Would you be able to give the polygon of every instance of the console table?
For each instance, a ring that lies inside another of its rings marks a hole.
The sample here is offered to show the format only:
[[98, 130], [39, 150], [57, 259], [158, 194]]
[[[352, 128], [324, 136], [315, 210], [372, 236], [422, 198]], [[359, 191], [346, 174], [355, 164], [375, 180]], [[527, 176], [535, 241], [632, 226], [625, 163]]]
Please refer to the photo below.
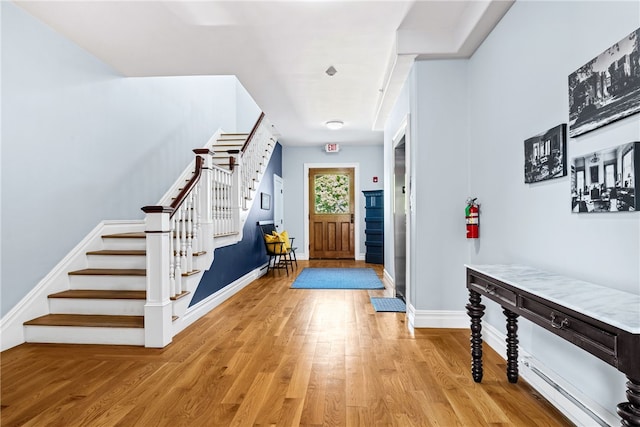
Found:
[[467, 273], [467, 287], [469, 291], [469, 302], [466, 306], [471, 322], [471, 341], [472, 375], [475, 382], [481, 382], [483, 373], [482, 354], [481, 319], [486, 308], [481, 302], [481, 297], [485, 297], [501, 305], [506, 318], [507, 332], [507, 379], [514, 384], [518, 379], [518, 358], [517, 318], [521, 316], [574, 344], [618, 369], [627, 376], [627, 401], [617, 405], [617, 412], [622, 420], [622, 426], [640, 426], [640, 296], [524, 266], [510, 265], [465, 265]]

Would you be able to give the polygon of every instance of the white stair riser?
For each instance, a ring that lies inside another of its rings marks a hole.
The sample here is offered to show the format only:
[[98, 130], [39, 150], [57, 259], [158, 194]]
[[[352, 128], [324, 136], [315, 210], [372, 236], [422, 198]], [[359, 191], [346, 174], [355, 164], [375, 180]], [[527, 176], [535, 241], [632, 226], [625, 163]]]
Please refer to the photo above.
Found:
[[49, 298], [50, 313], [55, 314], [71, 314], [94, 315], [133, 315], [140, 316], [144, 315], [144, 310], [145, 300], [103, 299], [91, 299], [69, 298]]
[[87, 255], [88, 264], [88, 268], [102, 268], [125, 269], [146, 269], [146, 256], [142, 255]]
[[243, 147], [244, 143], [240, 143], [236, 144], [234, 140], [229, 143], [220, 143], [216, 144], [213, 148], [214, 153], [217, 154], [224, 152], [228, 150], [239, 150]]
[[[217, 141], [223, 141], [241, 139], [245, 140], [248, 136], [248, 133], [247, 135], [241, 134], [234, 135], [230, 134], [221, 134], [217, 139]], [[215, 143], [214, 146], [215, 148]]]
[[103, 238], [103, 249], [114, 250], [146, 250], [146, 239], [140, 238]]
[[104, 290], [146, 290], [146, 276], [110, 276], [88, 275], [69, 275], [70, 289]]
[[[200, 270], [201, 271], [208, 270], [210, 267], [213, 260], [211, 256], [209, 254], [205, 254], [197, 257], [194, 257], [194, 269]], [[236, 239], [236, 242], [240, 240]]]
[[233, 235], [217, 237], [214, 239], [215, 248], [218, 248], [232, 245], [237, 243], [240, 241], [240, 237], [237, 233]]
[[145, 341], [143, 328], [124, 328], [90, 327], [54, 326], [48, 326], [30, 325], [25, 327], [25, 341], [35, 343], [89, 344], [129, 345], [144, 346]]
[[193, 295], [187, 295], [187, 297], [184, 297], [177, 300], [173, 302], [173, 315], [179, 317], [183, 316], [186, 311], [187, 310], [192, 298], [189, 297]]

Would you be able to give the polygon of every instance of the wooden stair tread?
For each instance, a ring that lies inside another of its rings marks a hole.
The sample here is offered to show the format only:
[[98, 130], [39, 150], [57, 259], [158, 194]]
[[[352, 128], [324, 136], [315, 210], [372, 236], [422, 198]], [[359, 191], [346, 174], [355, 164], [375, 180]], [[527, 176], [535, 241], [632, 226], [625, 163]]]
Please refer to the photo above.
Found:
[[146, 238], [146, 233], [144, 232], [129, 232], [125, 233], [118, 233], [105, 235], [101, 236], [104, 238]]
[[49, 298], [63, 298], [86, 299], [127, 299], [146, 300], [146, 291], [136, 291], [114, 290], [68, 290], [49, 295]]
[[87, 252], [87, 255], [129, 255], [142, 256], [146, 255], [146, 250], [99, 250], [95, 251], [91, 251]]
[[215, 237], [223, 237], [230, 236], [239, 235], [239, 232], [227, 232], [229, 233], [224, 233], [216, 234]]
[[27, 326], [63, 326], [86, 327], [100, 327], [123, 328], [144, 328], [144, 316], [121, 316], [99, 315], [82, 315], [60, 314], [49, 314], [23, 323]]
[[172, 297], [169, 299], [173, 301], [178, 300], [186, 296], [191, 293], [188, 291], [184, 291]]
[[186, 277], [200, 273], [200, 270], [194, 270], [187, 272], [183, 272], [181, 275], [181, 276]]
[[85, 269], [72, 271], [67, 274], [72, 275], [98, 275], [121, 276], [146, 276], [146, 269], [118, 269], [96, 268], [89, 268]]

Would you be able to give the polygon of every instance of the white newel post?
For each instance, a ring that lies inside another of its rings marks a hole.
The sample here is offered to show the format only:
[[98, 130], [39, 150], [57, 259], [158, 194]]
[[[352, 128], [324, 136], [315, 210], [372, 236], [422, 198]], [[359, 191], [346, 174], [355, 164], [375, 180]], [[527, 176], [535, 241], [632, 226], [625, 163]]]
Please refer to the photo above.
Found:
[[242, 170], [244, 166], [242, 163], [242, 156], [236, 156], [236, 162], [232, 171], [231, 180], [231, 199], [230, 201], [232, 209], [232, 230], [241, 233], [240, 224], [240, 211], [243, 207], [242, 180]]
[[160, 206], [147, 206], [141, 209], [146, 213], [146, 265], [147, 269], [146, 282], [146, 303], [144, 309], [145, 347], [163, 348], [172, 341], [173, 332], [172, 319], [172, 302], [170, 298], [170, 216], [173, 211], [172, 207]]
[[214, 152], [207, 149], [193, 149], [195, 154], [202, 157], [204, 161], [198, 194], [198, 198], [195, 202], [199, 213], [200, 229], [200, 247], [209, 254], [214, 254], [214, 228], [212, 212], [212, 193], [213, 173], [212, 169], [213, 163], [213, 157]]

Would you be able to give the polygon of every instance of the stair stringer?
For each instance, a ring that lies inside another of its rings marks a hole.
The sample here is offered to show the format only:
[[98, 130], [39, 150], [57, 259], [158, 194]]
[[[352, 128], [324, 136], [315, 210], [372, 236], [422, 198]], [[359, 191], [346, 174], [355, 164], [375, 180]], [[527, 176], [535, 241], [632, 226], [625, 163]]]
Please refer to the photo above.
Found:
[[102, 249], [102, 235], [135, 231], [144, 231], [144, 220], [124, 221], [117, 221], [102, 221], [90, 232], [17, 304], [0, 320], [0, 333], [2, 337], [0, 344], [0, 352], [25, 342], [25, 329], [24, 322], [50, 313], [48, 295], [71, 289], [68, 272], [89, 267], [86, 252]]

